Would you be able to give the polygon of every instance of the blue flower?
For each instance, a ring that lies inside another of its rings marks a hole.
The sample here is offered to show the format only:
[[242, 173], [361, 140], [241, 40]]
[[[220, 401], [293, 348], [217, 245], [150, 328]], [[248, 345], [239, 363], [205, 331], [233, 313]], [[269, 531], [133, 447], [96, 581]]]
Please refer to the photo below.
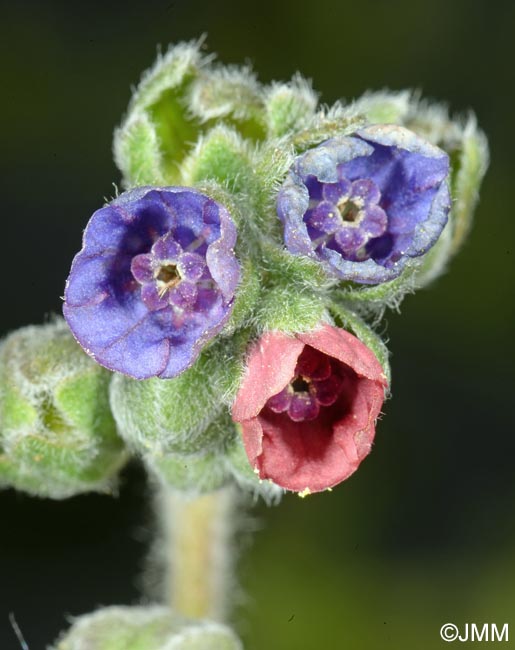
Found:
[[450, 207], [450, 198], [448, 186], [449, 160], [446, 153], [404, 128], [390, 125], [364, 128], [351, 136], [335, 137], [304, 153], [296, 159], [278, 195], [277, 213], [284, 226], [284, 237], [287, 249], [292, 253], [316, 258], [323, 263], [329, 275], [358, 283], [375, 284], [391, 280], [400, 275], [409, 260], [424, 254], [433, 246], [446, 224]]
[[220, 331], [230, 314], [241, 271], [233, 250], [236, 240], [236, 228], [228, 212], [223, 206], [199, 191], [185, 187], [140, 188], [128, 191], [93, 215], [84, 233], [83, 248], [74, 259], [65, 292], [64, 315], [74, 335], [85, 351], [106, 367], [138, 379], [153, 377], [170, 378], [179, 374], [194, 362], [203, 346]]

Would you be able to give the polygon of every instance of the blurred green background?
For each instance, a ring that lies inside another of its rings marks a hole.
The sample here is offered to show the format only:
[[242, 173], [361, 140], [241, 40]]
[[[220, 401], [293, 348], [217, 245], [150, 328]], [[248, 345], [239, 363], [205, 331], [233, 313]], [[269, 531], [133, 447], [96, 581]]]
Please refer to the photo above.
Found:
[[[325, 102], [358, 96], [367, 89], [421, 88], [425, 96], [447, 101], [454, 112], [474, 109], [491, 142], [492, 163], [485, 182], [472, 236], [448, 273], [429, 290], [405, 299], [401, 315], [388, 314], [385, 328], [393, 354], [393, 398], [386, 406], [373, 452], [356, 475], [333, 491], [302, 500], [291, 494], [276, 508], [255, 507], [252, 527], [260, 529], [242, 552], [238, 570], [245, 596], [240, 595], [235, 620], [248, 650], [432, 649], [446, 647], [438, 632], [443, 623], [511, 623], [510, 640], [504, 647], [515, 647], [514, 366], [514, 221], [512, 214], [515, 168], [512, 118], [514, 102], [515, 3], [501, 0], [359, 1], [262, 0], [258, 3], [163, 0], [104, 2], [3, 2], [1, 34], [2, 98], [0, 109], [2, 129], [2, 333], [60, 311], [64, 282], [88, 217], [112, 193], [119, 176], [111, 160], [111, 136], [128, 103], [131, 86], [154, 60], [157, 46], [208, 34], [207, 45], [225, 63], [251, 62], [263, 81], [289, 78], [297, 69], [313, 79]], [[66, 617], [90, 611], [96, 606], [137, 601], [137, 578], [152, 530], [148, 491], [141, 471], [132, 467], [125, 475], [119, 500], [90, 495], [59, 503], [32, 499], [10, 491], [0, 494], [0, 648], [20, 648], [8, 623], [8, 612], [14, 612], [31, 650], [43, 649], [66, 624]]]

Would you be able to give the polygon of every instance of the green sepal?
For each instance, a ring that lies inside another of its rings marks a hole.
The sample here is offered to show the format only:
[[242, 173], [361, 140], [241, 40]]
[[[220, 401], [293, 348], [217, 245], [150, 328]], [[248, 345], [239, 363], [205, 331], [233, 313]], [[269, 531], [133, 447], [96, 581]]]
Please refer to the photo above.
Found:
[[329, 282], [321, 266], [317, 261], [301, 256], [296, 256], [265, 241], [262, 248], [264, 273], [261, 296], [256, 308], [255, 323], [260, 331], [276, 329], [293, 333], [313, 329], [323, 316], [325, 309], [325, 295]]
[[276, 206], [277, 190], [284, 180], [295, 158], [295, 152], [292, 144], [288, 139], [272, 139], [263, 144], [254, 157], [253, 166], [256, 181], [247, 201], [252, 211], [252, 219], [250, 223], [254, 232], [253, 238], [258, 242], [263, 241], [263, 233], [282, 244], [282, 225], [277, 215]]
[[471, 226], [473, 213], [479, 198], [479, 189], [488, 166], [489, 154], [487, 139], [483, 132], [478, 129], [474, 116], [470, 116], [463, 129], [457, 168], [453, 176], [452, 185], [452, 195], [454, 200], [451, 212], [451, 216], [453, 223], [452, 252], [456, 252], [460, 247], [468, 234]]
[[58, 499], [89, 491], [112, 492], [116, 489], [116, 475], [127, 459], [127, 453], [120, 438], [116, 434], [115, 424], [109, 408], [108, 391], [111, 374], [88, 357], [78, 345], [62, 319], [49, 324], [23, 328], [13, 333], [3, 342], [0, 352], [0, 485], [9, 486], [40, 496]]
[[206, 439], [221, 441], [216, 448], [201, 449], [197, 452], [192, 454], [179, 453], [165, 450], [145, 453], [143, 457], [145, 464], [158, 479], [167, 486], [194, 496], [218, 489], [229, 482], [232, 477], [227, 465], [225, 453], [226, 449], [232, 442], [236, 434], [235, 425], [226, 406], [222, 412], [207, 428], [204, 434]]
[[284, 492], [282, 488], [268, 479], [264, 480], [260, 479], [257, 471], [253, 469], [249, 462], [241, 437], [241, 433], [239, 425], [235, 425], [238, 432], [226, 450], [225, 457], [225, 463], [234, 481], [243, 489], [255, 498], [261, 497], [269, 504], [275, 504], [279, 502]]
[[261, 278], [257, 271], [255, 262], [248, 257], [240, 262], [241, 279], [236, 291], [233, 309], [229, 319], [223, 330], [224, 335], [238, 328], [249, 326], [254, 320], [254, 311], [260, 297], [261, 288], [260, 283]]
[[159, 481], [174, 489], [194, 495], [198, 495], [218, 489], [227, 483], [231, 477], [225, 465], [223, 456], [217, 451], [210, 450], [193, 454], [179, 454], [145, 455], [144, 461], [148, 469], [158, 477]]
[[390, 387], [391, 375], [391, 371], [389, 361], [389, 351], [386, 345], [378, 334], [362, 319], [358, 313], [347, 308], [336, 302], [333, 302], [330, 307], [330, 311], [335, 319], [335, 323], [340, 327], [352, 333], [374, 353], [381, 365]]
[[196, 185], [203, 181], [215, 180], [232, 193], [248, 193], [255, 182], [254, 177], [251, 152], [247, 141], [243, 140], [239, 134], [234, 128], [221, 124], [213, 128], [200, 138], [193, 150], [183, 162], [181, 182], [186, 185]]
[[160, 54], [152, 67], [145, 71], [131, 99], [130, 109], [145, 109], [156, 104], [162, 98], [163, 94], [171, 89], [179, 88], [184, 84], [185, 80], [190, 79], [197, 74], [199, 70], [209, 63], [209, 58], [203, 56], [200, 52], [202, 40], [187, 42], [182, 42], [169, 48], [164, 55]]
[[122, 375], [115, 375], [111, 384], [111, 406], [120, 434], [138, 454], [171, 452], [192, 454], [219, 447], [223, 442], [224, 432], [217, 428], [209, 426], [223, 411], [226, 404], [230, 402], [237, 389], [243, 369], [243, 362], [239, 347], [246, 344], [245, 334], [240, 331], [236, 340], [220, 339], [201, 354], [194, 365], [173, 379], [160, 379], [134, 380]]
[[115, 162], [122, 173], [126, 186], [151, 185], [161, 186], [165, 184], [165, 175], [163, 169], [163, 159], [156, 131], [156, 127], [147, 113], [143, 111], [139, 112], [135, 111], [115, 133], [113, 148]]
[[319, 111], [308, 123], [306, 127], [295, 133], [291, 136], [290, 140], [298, 153], [300, 153], [325, 141], [333, 137], [340, 136], [350, 135], [360, 128], [366, 125], [366, 118], [362, 115], [356, 114], [352, 107], [343, 107], [338, 103], [330, 109]]
[[266, 118], [269, 137], [281, 137], [293, 131], [298, 131], [307, 125], [308, 121], [313, 118], [318, 101], [318, 96], [309, 83], [301, 75], [296, 74], [290, 83], [274, 83], [265, 90], [265, 102]]
[[452, 202], [449, 218], [452, 235], [449, 257], [457, 252], [468, 235], [472, 221], [473, 214], [478, 201], [480, 185], [488, 167], [489, 159], [488, 143], [485, 134], [478, 128], [475, 116], [471, 114], [466, 118], [451, 119], [446, 106], [414, 101], [405, 125], [412, 130], [447, 152], [451, 161], [451, 178], [450, 182]]
[[275, 284], [268, 288], [258, 309], [255, 319], [261, 331], [272, 330], [279, 330], [290, 333], [306, 331], [313, 329], [323, 316], [325, 309], [324, 300], [319, 296], [311, 296], [307, 294], [296, 294], [294, 288], [279, 284]]
[[113, 147], [117, 164], [124, 176], [124, 186], [129, 187], [148, 182], [153, 184], [153, 176], [161, 184], [176, 184], [180, 177], [180, 163], [199, 134], [200, 122], [189, 111], [187, 100], [191, 82], [207, 62], [199, 52], [200, 42], [179, 44], [169, 49], [165, 55], [160, 55], [152, 68], [145, 72], [131, 100], [126, 117], [119, 128], [115, 130]]
[[355, 101], [352, 106], [355, 112], [365, 117], [367, 124], [402, 124], [410, 112], [411, 92], [407, 91], [394, 92], [388, 91], [379, 91], [377, 92], [368, 92]]
[[192, 620], [179, 615], [164, 606], [154, 605], [150, 606], [113, 606], [100, 609], [93, 613], [75, 618], [70, 629], [63, 633], [50, 650], [242, 650], [242, 644], [229, 627], [219, 623], [205, 620]]
[[452, 255], [453, 233], [453, 224], [450, 217], [449, 220], [433, 247], [420, 259], [420, 263], [412, 277], [413, 285], [413, 290], [427, 286], [434, 280], [445, 272], [449, 261]]
[[417, 287], [417, 272], [423, 262], [423, 258], [414, 258], [409, 261], [401, 274], [396, 278], [390, 281], [375, 285], [363, 285], [350, 282], [343, 283], [331, 293], [333, 300], [340, 304], [349, 305], [356, 311], [374, 316], [377, 321], [381, 319], [386, 308], [398, 309], [404, 297], [414, 292]]
[[262, 92], [254, 74], [249, 67], [228, 66], [219, 66], [202, 70], [191, 86], [189, 93], [189, 106], [192, 113], [203, 123], [216, 120], [222, 121], [232, 126], [244, 137], [255, 141], [264, 139], [265, 133], [264, 123], [265, 119]]

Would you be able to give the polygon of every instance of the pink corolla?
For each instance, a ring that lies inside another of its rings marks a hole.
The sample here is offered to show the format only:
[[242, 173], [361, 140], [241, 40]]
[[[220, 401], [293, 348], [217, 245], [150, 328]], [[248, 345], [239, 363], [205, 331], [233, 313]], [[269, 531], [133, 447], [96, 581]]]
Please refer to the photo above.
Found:
[[375, 433], [375, 423], [383, 404], [387, 380], [379, 361], [370, 349], [349, 332], [324, 323], [313, 331], [292, 336], [278, 331], [267, 332], [251, 349], [246, 372], [232, 410], [233, 420], [241, 425], [244, 445], [249, 461], [262, 479], [268, 479], [289, 490], [306, 493], [319, 491], [332, 487], [351, 475], [370, 451]]

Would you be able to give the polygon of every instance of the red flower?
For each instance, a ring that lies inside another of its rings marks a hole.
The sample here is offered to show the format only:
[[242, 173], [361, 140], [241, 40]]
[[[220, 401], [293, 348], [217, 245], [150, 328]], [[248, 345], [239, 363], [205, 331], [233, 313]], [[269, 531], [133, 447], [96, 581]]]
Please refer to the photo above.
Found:
[[370, 451], [375, 432], [375, 422], [381, 410], [387, 381], [379, 362], [371, 350], [349, 332], [323, 323], [317, 330], [292, 336], [276, 331], [266, 333], [250, 351], [247, 370], [233, 407], [233, 420], [241, 424], [245, 449], [250, 462], [262, 479], [269, 479], [287, 489], [306, 493], [320, 491], [334, 486], [352, 474]]

